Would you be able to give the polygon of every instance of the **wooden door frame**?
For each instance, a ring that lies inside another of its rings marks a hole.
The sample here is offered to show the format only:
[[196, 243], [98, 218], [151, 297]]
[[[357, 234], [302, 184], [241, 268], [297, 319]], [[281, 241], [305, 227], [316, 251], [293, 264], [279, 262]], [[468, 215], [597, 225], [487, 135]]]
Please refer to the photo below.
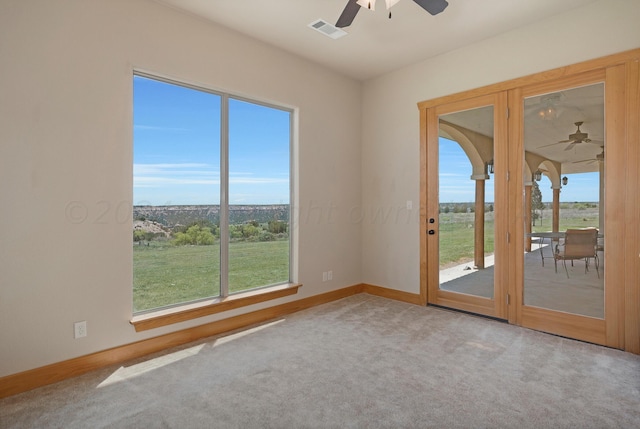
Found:
[[[495, 268], [494, 273], [494, 295], [493, 299], [470, 295], [464, 295], [439, 289], [439, 270], [427, 271], [427, 302], [503, 319], [507, 319], [507, 291], [501, 289], [506, 283], [505, 279], [495, 278], [501, 273], [505, 273], [499, 267], [506, 262], [507, 248], [506, 208], [507, 198], [506, 166], [508, 161], [507, 132], [507, 92], [494, 93], [451, 102], [427, 109], [426, 120], [435, 125], [426, 127], [426, 182], [430, 174], [434, 175], [429, 187], [425, 189], [427, 230], [436, 230], [432, 238], [425, 232], [427, 254], [434, 259], [433, 263], [437, 264], [439, 241], [439, 229], [438, 161], [439, 117], [451, 113], [490, 106], [494, 109], [493, 121], [494, 135], [494, 163], [496, 172], [503, 172], [495, 175], [494, 204], [494, 237]], [[428, 219], [434, 219], [434, 223], [428, 223]], [[424, 265], [429, 266], [428, 257]]]
[[[524, 300], [524, 267], [522, 253], [516, 249], [524, 249], [524, 223], [516, 221], [513, 226], [513, 247], [509, 253], [511, 259], [509, 265], [514, 271], [510, 284], [515, 298], [514, 303], [515, 320], [510, 322], [525, 327], [618, 348], [619, 342], [616, 336], [607, 333], [607, 326], [617, 326], [619, 317], [608, 317], [601, 319], [559, 312], [538, 307], [526, 306]], [[510, 163], [513, 169], [513, 179], [510, 183], [509, 200], [515, 205], [523, 207], [523, 193], [522, 159], [524, 152], [524, 117], [523, 108], [525, 99], [533, 96], [600, 83], [605, 83], [605, 124], [607, 147], [607, 153], [619, 153], [621, 140], [611, 121], [612, 116], [607, 109], [613, 104], [620, 105], [619, 100], [612, 103], [611, 97], [616, 97], [615, 92], [607, 89], [617, 86], [616, 78], [611, 78], [606, 68], [593, 70], [518, 88], [511, 97], [510, 140], [511, 144]], [[615, 264], [604, 264], [605, 268], [604, 276], [607, 280], [605, 290], [605, 316], [614, 314], [621, 294], [619, 288], [620, 282], [615, 279]], [[604, 202], [607, 213], [616, 212], [612, 207], [618, 207], [621, 194], [612, 192]], [[612, 246], [606, 253], [607, 260], [617, 260], [619, 249]], [[606, 226], [605, 237], [609, 233], [614, 234], [620, 228]], [[614, 183], [611, 178], [607, 177], [604, 183]], [[607, 155], [607, 163], [613, 163]], [[605, 226], [609, 222], [605, 214]], [[610, 176], [611, 168], [605, 175]]]
[[[609, 153], [605, 203], [609, 217], [605, 214], [606, 233], [616, 241], [608, 239], [608, 243], [617, 243], [616, 250], [609, 246], [608, 264], [604, 264], [607, 287], [605, 304], [606, 320], [604, 344], [640, 354], [640, 258], [640, 204], [638, 196], [640, 192], [640, 85], [640, 49], [628, 51], [519, 78], [418, 103], [420, 119], [420, 302], [425, 305], [429, 301], [428, 276], [436, 275], [427, 271], [428, 242], [427, 237], [429, 210], [433, 204], [428, 198], [428, 186], [427, 177], [429, 157], [427, 144], [429, 135], [437, 121], [434, 108], [445, 104], [496, 93], [508, 91], [508, 106], [517, 106], [521, 102], [524, 88], [557, 80], [574, 78], [578, 75], [590, 72], [605, 73], [608, 91], [613, 93], [606, 96], [607, 127], [606, 138], [609, 146]], [[518, 305], [518, 283], [520, 274], [512, 263], [521, 256], [514, 249], [523, 249], [523, 238], [518, 235], [523, 213], [521, 197], [511, 198], [522, 190], [519, 175], [510, 173], [507, 231], [511, 238], [508, 249], [509, 267], [506, 271], [507, 288], [511, 298], [508, 304], [508, 321], [515, 324], [523, 320], [522, 307]], [[521, 144], [522, 126], [522, 112], [511, 107], [508, 134], [510, 144]], [[513, 159], [510, 164], [512, 168], [522, 171], [521, 161]], [[603, 343], [596, 338], [594, 342]]]

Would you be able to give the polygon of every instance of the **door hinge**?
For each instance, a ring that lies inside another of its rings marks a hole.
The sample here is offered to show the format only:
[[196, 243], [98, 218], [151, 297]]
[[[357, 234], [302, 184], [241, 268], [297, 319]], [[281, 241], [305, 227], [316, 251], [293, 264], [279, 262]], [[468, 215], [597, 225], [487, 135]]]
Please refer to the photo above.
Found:
[[507, 241], [507, 243], [510, 243], [510, 234], [508, 231], [506, 235]]
[[508, 294], [506, 294], [506, 300], [508, 306], [510, 303], [510, 295]]
[[506, 111], [506, 118], [509, 119], [510, 115], [510, 110], [507, 106]]

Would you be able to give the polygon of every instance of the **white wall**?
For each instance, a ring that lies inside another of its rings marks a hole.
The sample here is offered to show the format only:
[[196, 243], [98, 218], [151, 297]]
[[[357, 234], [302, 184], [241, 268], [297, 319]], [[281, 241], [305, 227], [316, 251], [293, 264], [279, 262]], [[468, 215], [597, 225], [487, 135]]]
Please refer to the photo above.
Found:
[[[0, 1], [0, 235], [0, 377], [264, 307], [361, 283], [361, 229], [350, 221], [345, 208], [359, 203], [361, 197], [360, 136], [361, 84], [242, 35], [147, 0]], [[224, 314], [137, 334], [129, 323], [132, 309], [132, 219], [122, 220], [116, 210], [128, 207], [132, 198], [132, 71], [134, 67], [177, 79], [285, 105], [299, 109], [298, 171], [299, 282], [305, 283], [298, 295]], [[87, 320], [89, 337], [73, 340], [73, 321]], [[323, 284], [321, 273], [333, 269], [334, 280]]]
[[406, 200], [412, 200], [414, 209], [409, 223], [406, 216], [390, 217], [383, 221], [370, 218], [363, 221], [363, 242], [362, 246], [363, 282], [414, 293], [419, 293], [419, 125], [418, 102], [523, 76], [623, 51], [640, 47], [640, 0], [603, 0], [583, 7], [437, 57], [366, 82], [363, 95], [362, 204], [366, 210], [393, 213], [406, 206]]

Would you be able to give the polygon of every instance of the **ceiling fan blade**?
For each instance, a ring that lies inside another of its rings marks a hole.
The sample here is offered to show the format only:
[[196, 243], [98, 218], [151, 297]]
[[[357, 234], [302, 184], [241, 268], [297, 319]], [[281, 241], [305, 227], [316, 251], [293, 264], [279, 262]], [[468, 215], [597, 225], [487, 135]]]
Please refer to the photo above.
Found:
[[351, 25], [355, 17], [360, 9], [360, 5], [357, 4], [357, 0], [349, 0], [338, 20], [336, 23], [336, 27], [340, 28], [347, 27]]
[[545, 145], [538, 147], [538, 149], [551, 146], [557, 145], [561, 143], [564, 143], [562, 142], [555, 142], [557, 143], [553, 143]]
[[416, 3], [432, 15], [436, 15], [440, 13], [445, 10], [449, 3], [445, 0], [414, 0], [415, 4]]
[[583, 142], [587, 143], [594, 144], [598, 145], [602, 147], [604, 145], [604, 141], [602, 140], [594, 140], [588, 139], [588, 141], [586, 140]]
[[564, 150], [567, 151], [573, 148], [573, 147], [578, 143], [574, 141], [575, 142], [570, 143]]
[[556, 142], [559, 143], [566, 143], [573, 142], [575, 141], [570, 139], [568, 140], [563, 140]]

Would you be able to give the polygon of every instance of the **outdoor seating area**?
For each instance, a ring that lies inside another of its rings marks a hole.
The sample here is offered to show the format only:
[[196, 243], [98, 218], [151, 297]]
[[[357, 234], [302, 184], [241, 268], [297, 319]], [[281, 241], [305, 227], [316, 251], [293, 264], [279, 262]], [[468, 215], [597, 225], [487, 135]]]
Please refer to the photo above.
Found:
[[590, 259], [594, 259], [595, 263], [596, 273], [599, 278], [599, 264], [597, 250], [598, 242], [598, 230], [594, 228], [588, 228], [584, 229], [568, 229], [565, 234], [563, 242], [556, 245], [554, 253], [554, 267], [557, 274], [557, 262], [562, 261], [568, 279], [569, 275], [566, 262], [571, 261], [572, 267], [575, 260], [579, 260], [584, 261], [585, 273], [589, 271]]
[[[527, 238], [538, 244], [537, 246], [543, 267], [545, 259], [553, 258], [555, 270], [557, 273], [557, 262], [561, 260], [568, 278], [569, 274], [566, 265], [566, 261], [571, 261], [571, 266], [574, 266], [574, 261], [579, 260], [585, 262], [585, 272], [589, 271], [590, 259], [594, 260], [597, 275], [599, 276], [599, 270], [600, 256], [604, 251], [604, 236], [596, 228], [591, 227], [587, 228], [570, 228], [565, 231], [558, 231], [552, 232], [548, 231], [542, 232], [526, 233]], [[547, 239], [552, 251], [548, 254], [542, 250], [547, 248], [545, 244]]]
[[[598, 268], [594, 270], [582, 267], [583, 262], [576, 262], [573, 267], [569, 262], [566, 267], [566, 273], [556, 272], [556, 267], [550, 264], [542, 265], [540, 259], [540, 254], [544, 253], [546, 259], [553, 258], [553, 246], [548, 241], [544, 243], [533, 242], [531, 252], [524, 252], [524, 301], [525, 305], [597, 318], [604, 318], [604, 276], [600, 275], [599, 271], [603, 270], [603, 259], [598, 258]], [[440, 271], [440, 289], [448, 291], [489, 298], [493, 298], [494, 274], [493, 255], [485, 257], [485, 269], [474, 269], [471, 262], [454, 266]]]

